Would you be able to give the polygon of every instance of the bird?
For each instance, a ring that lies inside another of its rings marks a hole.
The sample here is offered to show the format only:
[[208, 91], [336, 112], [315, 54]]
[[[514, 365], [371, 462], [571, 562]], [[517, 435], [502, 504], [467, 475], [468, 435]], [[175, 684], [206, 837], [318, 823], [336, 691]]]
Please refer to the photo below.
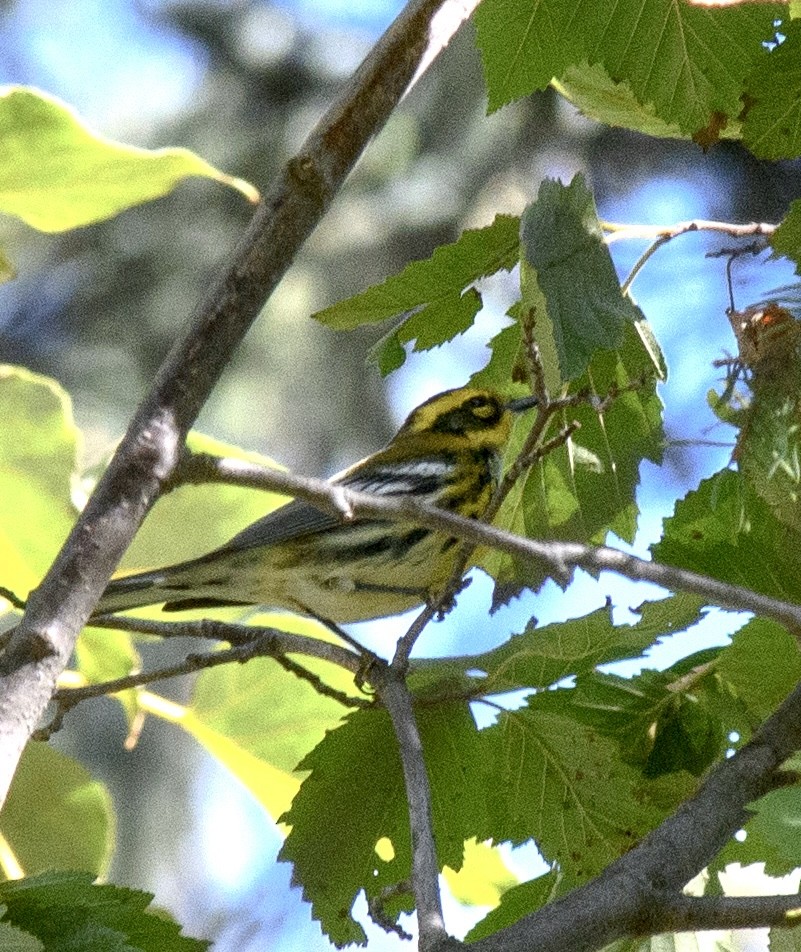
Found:
[[[160, 603], [167, 612], [235, 605], [265, 606], [341, 625], [395, 615], [425, 603], [438, 594], [452, 574], [459, 547], [455, 538], [422, 525], [368, 518], [345, 522], [303, 500], [293, 500], [249, 525], [221, 547], [205, 555], [167, 567], [116, 577], [109, 582], [93, 613], [93, 617]], [[491, 389], [468, 386], [443, 392], [415, 407], [387, 446], [331, 478], [331, 484], [387, 498], [409, 498], [470, 518], [481, 518], [499, 480], [503, 450], [510, 434], [512, 415], [537, 405], [535, 396], [509, 400]]]

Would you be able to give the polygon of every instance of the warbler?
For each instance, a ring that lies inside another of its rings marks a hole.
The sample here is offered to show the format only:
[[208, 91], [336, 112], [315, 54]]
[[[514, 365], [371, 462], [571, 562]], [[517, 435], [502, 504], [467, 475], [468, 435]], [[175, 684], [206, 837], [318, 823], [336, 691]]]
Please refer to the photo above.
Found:
[[[457, 539], [423, 526], [365, 518], [346, 523], [304, 501], [294, 500], [251, 524], [223, 546], [207, 555], [160, 569], [112, 579], [98, 603], [94, 615], [161, 603], [165, 611], [232, 605], [262, 605], [342, 624], [395, 615], [423, 603], [448, 581], [458, 552]], [[498, 482], [501, 454], [510, 432], [511, 414], [536, 405], [533, 396], [507, 402], [494, 391], [467, 387], [443, 392], [415, 408], [386, 447], [331, 478], [331, 483], [384, 497], [408, 497], [471, 518], [481, 517]]]

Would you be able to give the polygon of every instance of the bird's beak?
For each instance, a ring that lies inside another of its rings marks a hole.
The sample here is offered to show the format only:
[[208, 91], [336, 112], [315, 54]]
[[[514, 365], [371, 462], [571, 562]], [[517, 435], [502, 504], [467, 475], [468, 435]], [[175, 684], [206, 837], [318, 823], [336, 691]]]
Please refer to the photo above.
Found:
[[515, 413], [524, 411], [532, 408], [538, 405], [539, 401], [536, 396], [531, 395], [509, 401], [506, 405], [507, 409]]

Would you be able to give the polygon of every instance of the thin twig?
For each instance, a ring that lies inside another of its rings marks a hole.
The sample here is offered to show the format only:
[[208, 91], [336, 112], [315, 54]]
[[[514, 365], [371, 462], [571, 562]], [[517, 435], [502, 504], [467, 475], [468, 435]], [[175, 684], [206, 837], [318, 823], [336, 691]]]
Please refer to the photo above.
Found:
[[608, 232], [605, 239], [607, 244], [622, 240], [649, 238], [653, 241], [635, 264], [621, 286], [623, 293], [627, 292], [639, 272], [651, 257], [665, 244], [681, 235], [701, 231], [710, 231], [724, 234], [738, 238], [754, 236], [771, 236], [778, 226], [774, 224], [764, 223], [739, 224], [698, 219], [669, 225], [656, 226], [634, 225], [602, 222], [603, 229]]
[[[362, 698], [347, 695], [327, 685], [315, 674], [285, 656], [284, 632], [270, 629], [257, 630], [246, 629], [252, 633], [250, 638], [228, 649], [205, 653], [191, 653], [179, 662], [155, 670], [135, 672], [118, 678], [77, 687], [58, 688], [53, 697], [57, 707], [57, 713], [49, 725], [36, 732], [35, 739], [46, 739], [61, 727], [64, 715], [78, 704], [89, 699], [108, 696], [156, 682], [195, 673], [199, 671], [231, 663], [244, 663], [256, 657], [270, 657], [286, 670], [308, 683], [319, 693], [330, 698], [347, 707], [370, 707], [372, 702]], [[315, 642], [315, 639], [292, 636], [305, 642]], [[319, 652], [307, 650], [309, 646], [304, 646], [306, 653], [321, 656]]]
[[626, 223], [600, 222], [604, 231], [609, 232], [605, 239], [607, 244], [622, 240], [650, 238], [654, 240], [663, 237], [671, 239], [689, 233], [701, 231], [708, 231], [721, 233], [737, 238], [756, 236], [772, 236], [778, 226], [776, 224], [751, 222], [743, 224], [700, 219], [695, 219], [667, 225], [634, 225]]
[[[637, 581], [651, 582], [673, 591], [682, 591], [702, 596], [710, 604], [738, 611], [746, 611], [772, 619], [795, 634], [801, 632], [801, 606], [757, 593], [741, 586], [731, 584], [694, 572], [646, 560], [608, 546], [593, 547], [582, 543], [528, 539], [478, 520], [468, 519], [409, 498], [378, 496], [332, 486], [324, 480], [298, 480], [299, 495], [324, 508], [332, 504], [332, 491], [344, 493], [353, 519], [374, 518], [391, 521], [403, 521], [425, 526], [476, 545], [488, 546], [515, 556], [538, 561], [556, 578], [566, 580], [575, 568], [584, 568], [592, 574], [606, 570]], [[248, 463], [246, 479], [242, 479], [242, 467], [237, 474], [230, 471], [226, 482], [271, 490], [275, 487], [274, 471]], [[289, 489], [295, 478], [281, 473], [282, 486]]]
[[296, 654], [319, 658], [357, 674], [364, 666], [364, 659], [355, 652], [335, 643], [311, 636], [297, 634], [270, 627], [245, 625], [209, 619], [164, 622], [119, 615], [100, 616], [92, 620], [93, 626], [159, 636], [165, 638], [187, 637], [191, 638], [224, 641], [235, 646], [246, 646], [258, 637], [271, 637], [279, 650], [285, 654]]
[[411, 883], [404, 881], [385, 888], [379, 896], [369, 897], [367, 902], [368, 914], [373, 922], [389, 934], [394, 934], [406, 941], [412, 941], [413, 936], [406, 931], [386, 913], [385, 908], [387, 902], [397, 897], [413, 891]]
[[663, 235], [650, 244], [646, 250], [635, 263], [628, 275], [621, 285], [621, 292], [626, 295], [637, 275], [642, 269], [648, 261], [662, 246], [670, 241], [675, 236], [671, 235], [667, 236]]
[[391, 720], [397, 741], [402, 767], [410, 820], [412, 863], [412, 883], [419, 928], [419, 948], [423, 951], [433, 949], [449, 939], [445, 928], [439, 886], [439, 866], [433, 834], [430, 786], [410, 693], [404, 679], [390, 666], [383, 664], [373, 670], [371, 680]]

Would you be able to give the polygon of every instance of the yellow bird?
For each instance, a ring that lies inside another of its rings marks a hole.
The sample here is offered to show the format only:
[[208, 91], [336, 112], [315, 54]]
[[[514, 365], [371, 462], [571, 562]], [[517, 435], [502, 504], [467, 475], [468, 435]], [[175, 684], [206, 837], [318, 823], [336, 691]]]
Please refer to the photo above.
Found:
[[[263, 605], [341, 624], [394, 615], [423, 603], [447, 582], [455, 562], [458, 540], [418, 525], [369, 519], [344, 523], [304, 501], [294, 500], [253, 523], [220, 548], [191, 561], [111, 580], [93, 613], [97, 615], [163, 602], [165, 612], [228, 605]], [[535, 406], [536, 397], [509, 401], [489, 389], [461, 388], [441, 393], [415, 408], [386, 447], [331, 478], [335, 484], [384, 497], [408, 497], [471, 518], [480, 518], [497, 484], [502, 453], [510, 432], [511, 414]]]

